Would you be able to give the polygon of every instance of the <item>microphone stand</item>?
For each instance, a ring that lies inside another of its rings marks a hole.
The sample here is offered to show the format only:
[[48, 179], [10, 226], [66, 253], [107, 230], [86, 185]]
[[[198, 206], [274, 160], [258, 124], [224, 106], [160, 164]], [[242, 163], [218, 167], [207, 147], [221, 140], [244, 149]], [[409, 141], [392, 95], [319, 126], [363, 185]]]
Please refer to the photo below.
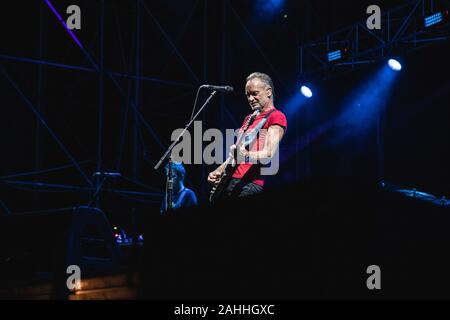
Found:
[[166, 212], [168, 212], [172, 210], [172, 205], [173, 187], [173, 183], [172, 164], [172, 158], [170, 155], [168, 158], [169, 167], [168, 168], [168, 174], [166, 182]]
[[189, 128], [196, 119], [201, 112], [211, 100], [215, 95], [218, 91], [212, 91], [210, 95], [203, 105], [199, 110], [194, 116], [177, 138], [169, 147], [167, 150], [155, 166], [154, 169], [157, 171], [163, 162], [168, 156], [184, 134]]

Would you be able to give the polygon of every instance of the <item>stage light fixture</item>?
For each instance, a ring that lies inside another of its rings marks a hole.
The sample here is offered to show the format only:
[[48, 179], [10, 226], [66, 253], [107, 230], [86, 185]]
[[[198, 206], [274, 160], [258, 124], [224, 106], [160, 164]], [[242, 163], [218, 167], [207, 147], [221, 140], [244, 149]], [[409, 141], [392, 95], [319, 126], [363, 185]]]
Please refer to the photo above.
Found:
[[395, 71], [400, 71], [402, 69], [402, 65], [397, 60], [393, 59], [389, 59], [388, 64], [391, 69]]
[[307, 98], [311, 98], [313, 94], [311, 90], [311, 89], [306, 86], [302, 86], [300, 91], [301, 91], [302, 94]]
[[443, 21], [443, 15], [441, 11], [430, 16], [424, 18], [424, 23], [425, 27], [429, 27], [437, 24]]
[[341, 50], [335, 50], [337, 51], [328, 52], [327, 58], [328, 56], [328, 61], [330, 62], [338, 60], [342, 58], [342, 54]]

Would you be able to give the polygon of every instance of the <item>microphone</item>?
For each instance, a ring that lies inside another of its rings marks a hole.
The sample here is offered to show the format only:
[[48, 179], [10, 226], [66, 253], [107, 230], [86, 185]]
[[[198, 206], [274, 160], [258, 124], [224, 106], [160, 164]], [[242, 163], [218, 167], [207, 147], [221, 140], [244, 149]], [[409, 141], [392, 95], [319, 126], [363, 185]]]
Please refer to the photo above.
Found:
[[234, 91], [233, 87], [229, 86], [222, 86], [206, 85], [202, 85], [202, 87], [212, 90], [218, 91], [221, 92], [232, 92]]
[[94, 171], [93, 176], [97, 176], [114, 177], [121, 177], [121, 173], [115, 172], [95, 172]]

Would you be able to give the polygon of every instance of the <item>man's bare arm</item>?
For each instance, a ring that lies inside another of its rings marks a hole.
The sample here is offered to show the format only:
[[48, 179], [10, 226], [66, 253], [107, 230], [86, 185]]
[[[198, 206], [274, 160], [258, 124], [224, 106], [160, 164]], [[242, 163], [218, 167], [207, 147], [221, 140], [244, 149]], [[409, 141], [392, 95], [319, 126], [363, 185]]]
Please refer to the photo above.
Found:
[[284, 135], [284, 128], [278, 125], [271, 125], [268, 129], [265, 139], [265, 141], [263, 149], [258, 151], [252, 151], [248, 152], [241, 148], [241, 153], [249, 157], [252, 161], [267, 159], [271, 159], [275, 154], [279, 146], [279, 144]]

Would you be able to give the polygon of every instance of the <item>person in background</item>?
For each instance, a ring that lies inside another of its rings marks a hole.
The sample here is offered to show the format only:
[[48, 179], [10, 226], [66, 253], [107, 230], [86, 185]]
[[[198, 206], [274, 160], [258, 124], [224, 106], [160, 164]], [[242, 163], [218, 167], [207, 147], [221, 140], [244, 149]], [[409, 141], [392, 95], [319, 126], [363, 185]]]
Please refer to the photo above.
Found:
[[[184, 184], [184, 180], [186, 172], [184, 167], [182, 163], [178, 163], [172, 162], [172, 178], [173, 182], [172, 201], [172, 210], [176, 210], [181, 208], [192, 207], [197, 205], [197, 198], [194, 192], [188, 188]], [[166, 192], [161, 207], [161, 213], [167, 212], [168, 204], [167, 198], [168, 192]], [[169, 174], [169, 163], [165, 166], [166, 176], [170, 175]]]

